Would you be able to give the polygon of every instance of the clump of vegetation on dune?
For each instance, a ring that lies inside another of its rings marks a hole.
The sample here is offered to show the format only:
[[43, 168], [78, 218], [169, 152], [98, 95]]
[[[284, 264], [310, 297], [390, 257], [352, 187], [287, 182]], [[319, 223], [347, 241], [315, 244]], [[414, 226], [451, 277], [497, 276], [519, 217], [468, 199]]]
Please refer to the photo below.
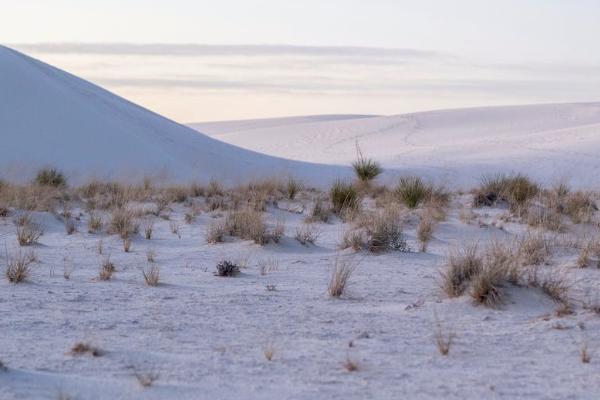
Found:
[[358, 179], [363, 183], [367, 183], [373, 180], [383, 172], [381, 165], [377, 162], [369, 158], [364, 157], [360, 148], [357, 143], [356, 147], [357, 151], [357, 160], [352, 163], [353, 168]]

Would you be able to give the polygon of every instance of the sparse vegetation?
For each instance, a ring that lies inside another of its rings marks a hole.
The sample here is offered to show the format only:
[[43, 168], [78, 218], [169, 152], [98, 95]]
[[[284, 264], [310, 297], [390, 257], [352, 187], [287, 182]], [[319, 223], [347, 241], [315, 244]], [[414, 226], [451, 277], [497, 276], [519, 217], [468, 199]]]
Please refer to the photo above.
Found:
[[263, 350], [263, 354], [264, 356], [267, 361], [272, 361], [277, 351], [277, 349], [275, 345], [272, 341], [269, 341]]
[[154, 265], [151, 265], [147, 267], [142, 271], [142, 274], [146, 283], [148, 286], [155, 287], [159, 285], [160, 279], [160, 270], [158, 266]]
[[482, 177], [481, 184], [474, 194], [474, 204], [476, 207], [485, 206], [491, 206], [500, 201], [506, 202], [512, 210], [522, 209], [528, 201], [534, 198], [540, 192], [540, 187], [526, 176], [521, 174], [511, 175], [496, 174], [498, 175], [486, 176]]
[[358, 192], [352, 184], [339, 180], [335, 181], [330, 190], [330, 197], [332, 204], [334, 213], [341, 215], [347, 211], [357, 210], [360, 205], [360, 200]]
[[447, 295], [451, 297], [456, 297], [462, 295], [466, 289], [472, 278], [480, 272], [483, 266], [483, 260], [479, 253], [477, 244], [468, 244], [461, 248], [452, 250], [448, 258], [448, 266], [445, 272], [442, 273], [442, 288]]
[[20, 283], [26, 281], [30, 273], [32, 265], [37, 259], [35, 253], [31, 252], [23, 253], [20, 250], [14, 254], [10, 254], [6, 250], [6, 260], [5, 275], [8, 281], [12, 283]]
[[547, 261], [551, 254], [551, 246], [548, 239], [542, 233], [536, 233], [528, 232], [523, 236], [519, 240], [518, 254], [523, 265], [536, 265], [541, 264]]
[[29, 214], [24, 214], [19, 217], [15, 220], [16, 228], [16, 234], [17, 240], [20, 246], [28, 246], [32, 245], [37, 242], [42, 235], [43, 231], [38, 225], [33, 222]]
[[151, 372], [144, 373], [138, 372], [136, 372], [135, 375], [136, 379], [141, 386], [145, 388], [152, 386], [155, 381], [159, 379], [159, 375], [157, 373]]
[[320, 234], [320, 232], [314, 225], [310, 224], [304, 224], [297, 228], [296, 231], [295, 239], [303, 245], [314, 244], [318, 238]]
[[99, 349], [86, 342], [76, 342], [69, 352], [73, 355], [83, 355], [88, 354], [94, 357], [98, 357], [103, 355], [103, 352]]
[[317, 198], [311, 210], [309, 215], [306, 219], [306, 222], [312, 223], [313, 222], [319, 222], [328, 223], [331, 213], [330, 208], [326, 207], [322, 198]]
[[354, 360], [348, 355], [347, 355], [342, 365], [347, 372], [354, 372], [359, 370], [359, 366], [358, 362]]
[[588, 347], [586, 343], [584, 343], [581, 348], [580, 352], [580, 356], [581, 362], [586, 364], [591, 362], [591, 355], [588, 349]]
[[339, 298], [345, 293], [351, 277], [356, 267], [356, 265], [348, 260], [338, 257], [335, 260], [334, 265], [332, 269], [328, 287], [328, 292], [331, 297]]
[[442, 325], [441, 321], [438, 318], [436, 314], [435, 316], [436, 324], [435, 335], [434, 335], [437, 348], [440, 354], [444, 356], [447, 356], [453, 343], [455, 337], [455, 333], [451, 330], [446, 331]]
[[290, 200], [294, 200], [299, 191], [303, 188], [302, 187], [301, 183], [292, 177], [289, 177], [286, 183], [286, 194], [288, 199]]
[[420, 252], [427, 252], [427, 247], [429, 242], [433, 236], [434, 226], [435, 226], [434, 219], [429, 215], [431, 214], [425, 213], [421, 218], [418, 226], [417, 227], [417, 237], [421, 245]]
[[103, 227], [103, 223], [102, 218], [98, 215], [94, 213], [90, 213], [89, 219], [88, 222], [88, 233], [92, 234], [97, 233], [101, 231]]
[[105, 258], [102, 262], [100, 266], [98, 275], [98, 279], [102, 281], [107, 281], [111, 279], [113, 274], [116, 270], [115, 266], [110, 260], [110, 258]]
[[404, 252], [411, 251], [404, 237], [399, 212], [393, 208], [389, 208], [384, 210], [380, 210], [370, 213], [366, 213], [359, 217], [358, 227], [345, 232], [342, 242], [342, 248], [346, 248], [350, 247], [355, 250], [366, 249], [372, 252], [395, 251], [400, 251]]
[[206, 234], [206, 239], [207, 243], [212, 243], [212, 244], [224, 242], [223, 241], [228, 232], [228, 229], [226, 221], [220, 220], [214, 220], [209, 223]]
[[138, 232], [139, 226], [137, 223], [133, 212], [124, 208], [118, 208], [113, 211], [110, 222], [109, 229], [109, 234], [117, 234], [124, 240], [128, 238], [132, 235]]

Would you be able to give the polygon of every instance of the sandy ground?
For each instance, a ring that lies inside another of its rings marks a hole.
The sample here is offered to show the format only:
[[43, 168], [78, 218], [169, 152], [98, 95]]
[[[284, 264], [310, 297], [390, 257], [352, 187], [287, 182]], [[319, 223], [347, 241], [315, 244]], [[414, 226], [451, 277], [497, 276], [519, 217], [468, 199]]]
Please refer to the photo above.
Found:
[[[557, 246], [550, 262], [541, 268], [565, 271], [570, 282], [575, 314], [559, 317], [553, 315], [557, 305], [538, 289], [507, 287], [508, 301], [497, 310], [474, 305], [469, 296], [450, 299], [439, 290], [440, 275], [450, 248], [475, 239], [483, 245], [493, 238], [506, 238], [523, 233], [523, 225], [499, 222], [504, 210], [475, 209], [476, 217], [468, 223], [459, 218], [460, 210], [470, 203], [469, 195], [454, 199], [448, 219], [438, 225], [428, 252], [355, 253], [337, 249], [345, 226], [341, 221], [318, 225], [321, 233], [315, 245], [302, 246], [293, 237], [304, 216], [283, 210], [285, 203], [269, 210], [270, 221], [284, 215], [287, 234], [279, 244], [259, 245], [233, 238], [222, 244], [205, 244], [205, 231], [212, 214], [202, 214], [190, 225], [183, 221], [184, 206], [174, 204], [170, 219], [180, 224], [180, 237], [170, 232], [170, 222], [156, 217], [154, 238], [134, 237], [131, 253], [124, 253], [119, 237], [87, 233], [85, 214], [75, 234], [67, 236], [62, 222], [49, 213], [33, 213], [34, 220], [44, 228], [44, 234], [33, 248], [39, 258], [27, 283], [15, 284], [0, 280], [0, 359], [9, 370], [0, 373], [0, 399], [395, 399], [400, 398], [423, 399], [597, 399], [600, 394], [600, 317], [581, 306], [600, 290], [598, 268], [575, 268], [576, 250]], [[333, 264], [340, 256], [358, 264], [347, 294], [339, 299], [328, 297], [327, 286]], [[159, 287], [146, 287], [142, 275], [148, 249], [154, 249], [162, 278]], [[10, 254], [17, 247], [13, 217], [0, 218], [0, 241]], [[226, 278], [214, 276], [215, 264], [226, 258], [245, 265], [238, 277]], [[436, 324], [456, 335], [448, 356], [441, 355], [435, 345]], [[71, 355], [70, 349], [78, 341], [87, 342], [104, 352], [100, 357]], [[111, 281], [97, 281], [99, 264], [108, 255], [118, 269]], [[417, 250], [414, 218], [403, 227], [410, 247]], [[153, 374], [159, 378], [149, 387], [142, 387], [134, 375]], [[580, 350], [586, 343], [592, 356], [590, 364], [581, 363]], [[358, 371], [348, 372], [343, 365], [348, 358], [358, 365]], [[275, 352], [272, 361], [267, 361], [263, 352], [271, 347]], [[277, 266], [261, 275], [260, 263]], [[98, 254], [98, 241], [103, 240], [103, 255]], [[63, 271], [72, 271], [69, 281], [63, 278]]]

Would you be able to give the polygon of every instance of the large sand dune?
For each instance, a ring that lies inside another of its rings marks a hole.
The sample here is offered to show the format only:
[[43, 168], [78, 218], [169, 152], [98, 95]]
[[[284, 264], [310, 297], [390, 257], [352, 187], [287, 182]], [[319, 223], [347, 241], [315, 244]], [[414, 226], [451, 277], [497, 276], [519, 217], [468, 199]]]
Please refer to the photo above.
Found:
[[160, 175], [177, 180], [207, 180], [212, 177], [233, 181], [274, 174], [294, 174], [307, 179], [314, 177], [331, 179], [341, 173], [340, 169], [287, 161], [259, 154], [217, 141], [132, 103], [101, 88], [58, 69], [0, 45], [0, 130], [2, 141], [0, 148], [0, 169], [6, 178], [21, 179], [28, 177], [40, 166], [51, 166], [61, 168], [73, 179], [82, 179], [92, 175], [104, 178], [135, 178]]
[[310, 116], [302, 124], [299, 117], [289, 118], [289, 124], [285, 124], [285, 119], [275, 119], [273, 124], [263, 120], [251, 121], [190, 124], [195, 128], [223, 141], [260, 152], [296, 160], [320, 163], [349, 164], [356, 156], [357, 141], [364, 154], [382, 162], [384, 167], [397, 173], [416, 172], [438, 179], [469, 185], [474, 184], [484, 173], [507, 172], [523, 172], [547, 183], [565, 179], [578, 186], [598, 186], [600, 180], [600, 103], [586, 103], [477, 108], [425, 112], [393, 116], [353, 118], [332, 117], [326, 120], [316, 121]]

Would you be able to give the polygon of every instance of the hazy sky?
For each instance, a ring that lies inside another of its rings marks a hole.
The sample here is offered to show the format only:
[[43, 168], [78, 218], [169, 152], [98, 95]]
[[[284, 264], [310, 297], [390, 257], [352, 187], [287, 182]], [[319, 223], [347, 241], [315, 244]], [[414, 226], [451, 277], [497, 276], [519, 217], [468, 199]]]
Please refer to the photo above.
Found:
[[99, 84], [119, 94], [181, 122], [324, 113], [358, 113], [391, 114], [437, 108], [521, 103], [587, 101], [600, 100], [600, 0], [413, 0], [302, 0], [224, 0], [206, 1], [100, 0], [0, 0], [0, 41], [5, 44]]

